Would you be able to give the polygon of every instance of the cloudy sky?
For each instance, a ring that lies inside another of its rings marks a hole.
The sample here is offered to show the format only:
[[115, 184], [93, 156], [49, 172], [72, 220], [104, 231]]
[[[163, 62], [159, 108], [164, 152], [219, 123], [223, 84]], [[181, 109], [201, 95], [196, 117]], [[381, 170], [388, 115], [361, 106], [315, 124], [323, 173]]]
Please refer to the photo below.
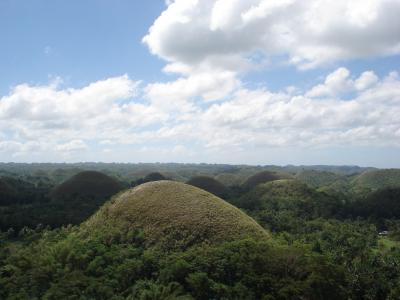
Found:
[[345, 164], [400, 168], [400, 0], [172, 0], [168, 1], [94, 0], [1, 0], [0, 5], [0, 161], [35, 162], [115, 161], [120, 162], [190, 162], [268, 164]]

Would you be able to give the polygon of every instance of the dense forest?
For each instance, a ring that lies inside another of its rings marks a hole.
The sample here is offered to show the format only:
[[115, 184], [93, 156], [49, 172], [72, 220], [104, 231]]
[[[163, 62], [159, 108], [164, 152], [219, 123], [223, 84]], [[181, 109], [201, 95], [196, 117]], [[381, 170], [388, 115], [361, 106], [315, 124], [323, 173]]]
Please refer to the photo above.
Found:
[[189, 164], [15, 164], [9, 163], [0, 165], [0, 299], [400, 299], [400, 170], [365, 168], [353, 166], [264, 166]]

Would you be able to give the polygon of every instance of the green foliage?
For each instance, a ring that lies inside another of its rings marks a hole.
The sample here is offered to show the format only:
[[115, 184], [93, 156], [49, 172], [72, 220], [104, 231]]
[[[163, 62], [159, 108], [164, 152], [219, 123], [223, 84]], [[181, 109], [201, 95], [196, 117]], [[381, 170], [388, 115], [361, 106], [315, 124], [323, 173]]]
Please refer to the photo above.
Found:
[[18, 178], [8, 177], [0, 177], [0, 206], [17, 205], [25, 205], [35, 203], [42, 203], [48, 201], [47, 195], [51, 187], [51, 186], [41, 183], [43, 184], [38, 183], [36, 186], [31, 183]]
[[248, 211], [266, 226], [270, 227], [274, 231], [283, 229], [278, 227], [280, 222], [285, 226], [289, 225], [289, 220], [282, 222], [278, 219], [292, 219], [295, 217], [309, 219], [321, 217], [329, 217], [338, 214], [342, 208], [344, 200], [326, 193], [313, 190], [305, 184], [295, 180], [278, 180], [267, 183], [261, 185], [240, 197], [232, 200], [232, 203]]
[[183, 252], [168, 253], [152, 248], [146, 248], [143, 244], [118, 242], [107, 244], [99, 236], [83, 238], [78, 234], [79, 228], [70, 227], [55, 231], [43, 231], [41, 237], [23, 246], [16, 244], [7, 246], [13, 253], [1, 259], [0, 270], [0, 298], [5, 299], [26, 299], [30, 298], [53, 299], [79, 299], [83, 297], [90, 299], [278, 299], [297, 298], [320, 299], [338, 299], [345, 295], [345, 290], [337, 287], [344, 285], [343, 270], [333, 265], [319, 255], [310, 253], [307, 249], [283, 246], [270, 242], [245, 239], [214, 245], [200, 245]]
[[18, 197], [17, 192], [7, 181], [2, 178], [0, 178], [0, 205], [8, 205], [12, 204], [16, 202]]
[[371, 193], [355, 202], [351, 204], [351, 209], [354, 215], [359, 216], [366, 218], [374, 218], [382, 228], [384, 224], [383, 219], [400, 219], [400, 188], [386, 188]]

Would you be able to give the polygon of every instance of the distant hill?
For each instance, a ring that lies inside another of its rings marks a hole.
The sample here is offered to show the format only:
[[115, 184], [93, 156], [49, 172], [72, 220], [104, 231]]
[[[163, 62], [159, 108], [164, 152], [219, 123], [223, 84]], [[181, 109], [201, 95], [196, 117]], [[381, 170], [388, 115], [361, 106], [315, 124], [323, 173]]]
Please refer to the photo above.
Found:
[[217, 180], [211, 177], [205, 176], [197, 176], [192, 178], [186, 183], [188, 184], [200, 188], [209, 192], [219, 197], [224, 198], [228, 195], [229, 191], [227, 187]]
[[134, 186], [142, 184], [148, 182], [164, 180], [168, 179], [165, 176], [158, 172], [151, 172], [144, 176], [144, 177], [137, 180], [133, 183]]
[[322, 216], [330, 216], [336, 213], [341, 206], [340, 199], [322, 192], [320, 192], [297, 180], [291, 179], [283, 179], [269, 182], [259, 185], [243, 196], [235, 203], [237, 206], [251, 211], [258, 212], [264, 211], [268, 213], [275, 211], [279, 213], [284, 213], [284, 211], [289, 211], [300, 217], [311, 218]]
[[367, 171], [376, 170], [376, 168], [368, 167], [363, 167], [348, 165], [339, 166], [331, 165], [301, 165], [299, 166], [290, 165], [286, 166], [279, 167], [275, 166], [268, 166], [268, 168], [274, 168], [279, 171], [293, 173], [298, 173], [305, 170], [312, 170], [326, 172], [334, 173], [340, 175], [346, 175], [359, 174]]
[[239, 237], [248, 236], [261, 238], [269, 236], [267, 232], [251, 218], [235, 207], [208, 192], [190, 185], [171, 181], [157, 181], [143, 184], [115, 197], [101, 208], [97, 213], [81, 226], [83, 231], [90, 234], [99, 230], [104, 233], [108, 231], [108, 240], [123, 233], [136, 232], [143, 232], [146, 243], [150, 245], [159, 245], [165, 248], [185, 248], [199, 243], [208, 242], [212, 243], [217, 242], [233, 240]]
[[285, 173], [270, 171], [263, 171], [251, 176], [244, 182], [243, 186], [248, 189], [250, 189], [254, 188], [258, 185], [264, 183], [276, 180], [285, 179], [289, 179], [293, 178], [293, 176], [289, 174]]
[[346, 176], [341, 175], [330, 172], [323, 171], [309, 170], [305, 170], [295, 175], [295, 178], [300, 181], [305, 183], [310, 186], [316, 188], [326, 186], [330, 186], [335, 184], [335, 182], [344, 182], [348, 180]]
[[370, 190], [372, 191], [380, 189], [389, 188], [400, 187], [400, 169], [383, 169], [379, 170], [376, 170], [365, 172], [354, 178], [351, 183], [353, 190], [357, 191], [364, 190]]
[[54, 189], [51, 194], [52, 198], [56, 200], [68, 200], [85, 198], [100, 199], [106, 199], [122, 190], [123, 186], [116, 180], [111, 177], [100, 172], [94, 171], [83, 171], [73, 176]]

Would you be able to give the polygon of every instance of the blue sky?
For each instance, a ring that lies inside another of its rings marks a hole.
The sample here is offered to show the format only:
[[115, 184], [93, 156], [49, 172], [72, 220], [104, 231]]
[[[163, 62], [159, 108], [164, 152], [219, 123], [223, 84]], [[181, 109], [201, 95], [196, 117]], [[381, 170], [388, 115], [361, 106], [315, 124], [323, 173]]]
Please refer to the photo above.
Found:
[[0, 78], [0, 90], [3, 95], [8, 92], [10, 87], [24, 82], [39, 83], [47, 83], [50, 76], [59, 76], [65, 79], [73, 86], [81, 86], [97, 80], [127, 73], [134, 78], [149, 81], [154, 81], [164, 77], [160, 70], [164, 63], [150, 54], [146, 46], [142, 44], [141, 40], [154, 20], [166, 6], [162, 0], [146, 1], [144, 5], [141, 1], [70, 0], [72, 1], [49, 0], [28, 1], [20, 0], [5, 0], [0, 2], [0, 40], [1, 48], [0, 63], [1, 67]]
[[400, 1], [341, 1], [311, 0], [306, 3], [298, 0], [278, 1], [251, 0], [247, 2], [220, 0], [133, 1], [123, 0], [114, 1], [4, 0], [0, 2], [0, 161], [42, 162], [49, 161], [199, 162], [265, 164], [356, 164], [365, 166], [400, 167], [400, 20]]

